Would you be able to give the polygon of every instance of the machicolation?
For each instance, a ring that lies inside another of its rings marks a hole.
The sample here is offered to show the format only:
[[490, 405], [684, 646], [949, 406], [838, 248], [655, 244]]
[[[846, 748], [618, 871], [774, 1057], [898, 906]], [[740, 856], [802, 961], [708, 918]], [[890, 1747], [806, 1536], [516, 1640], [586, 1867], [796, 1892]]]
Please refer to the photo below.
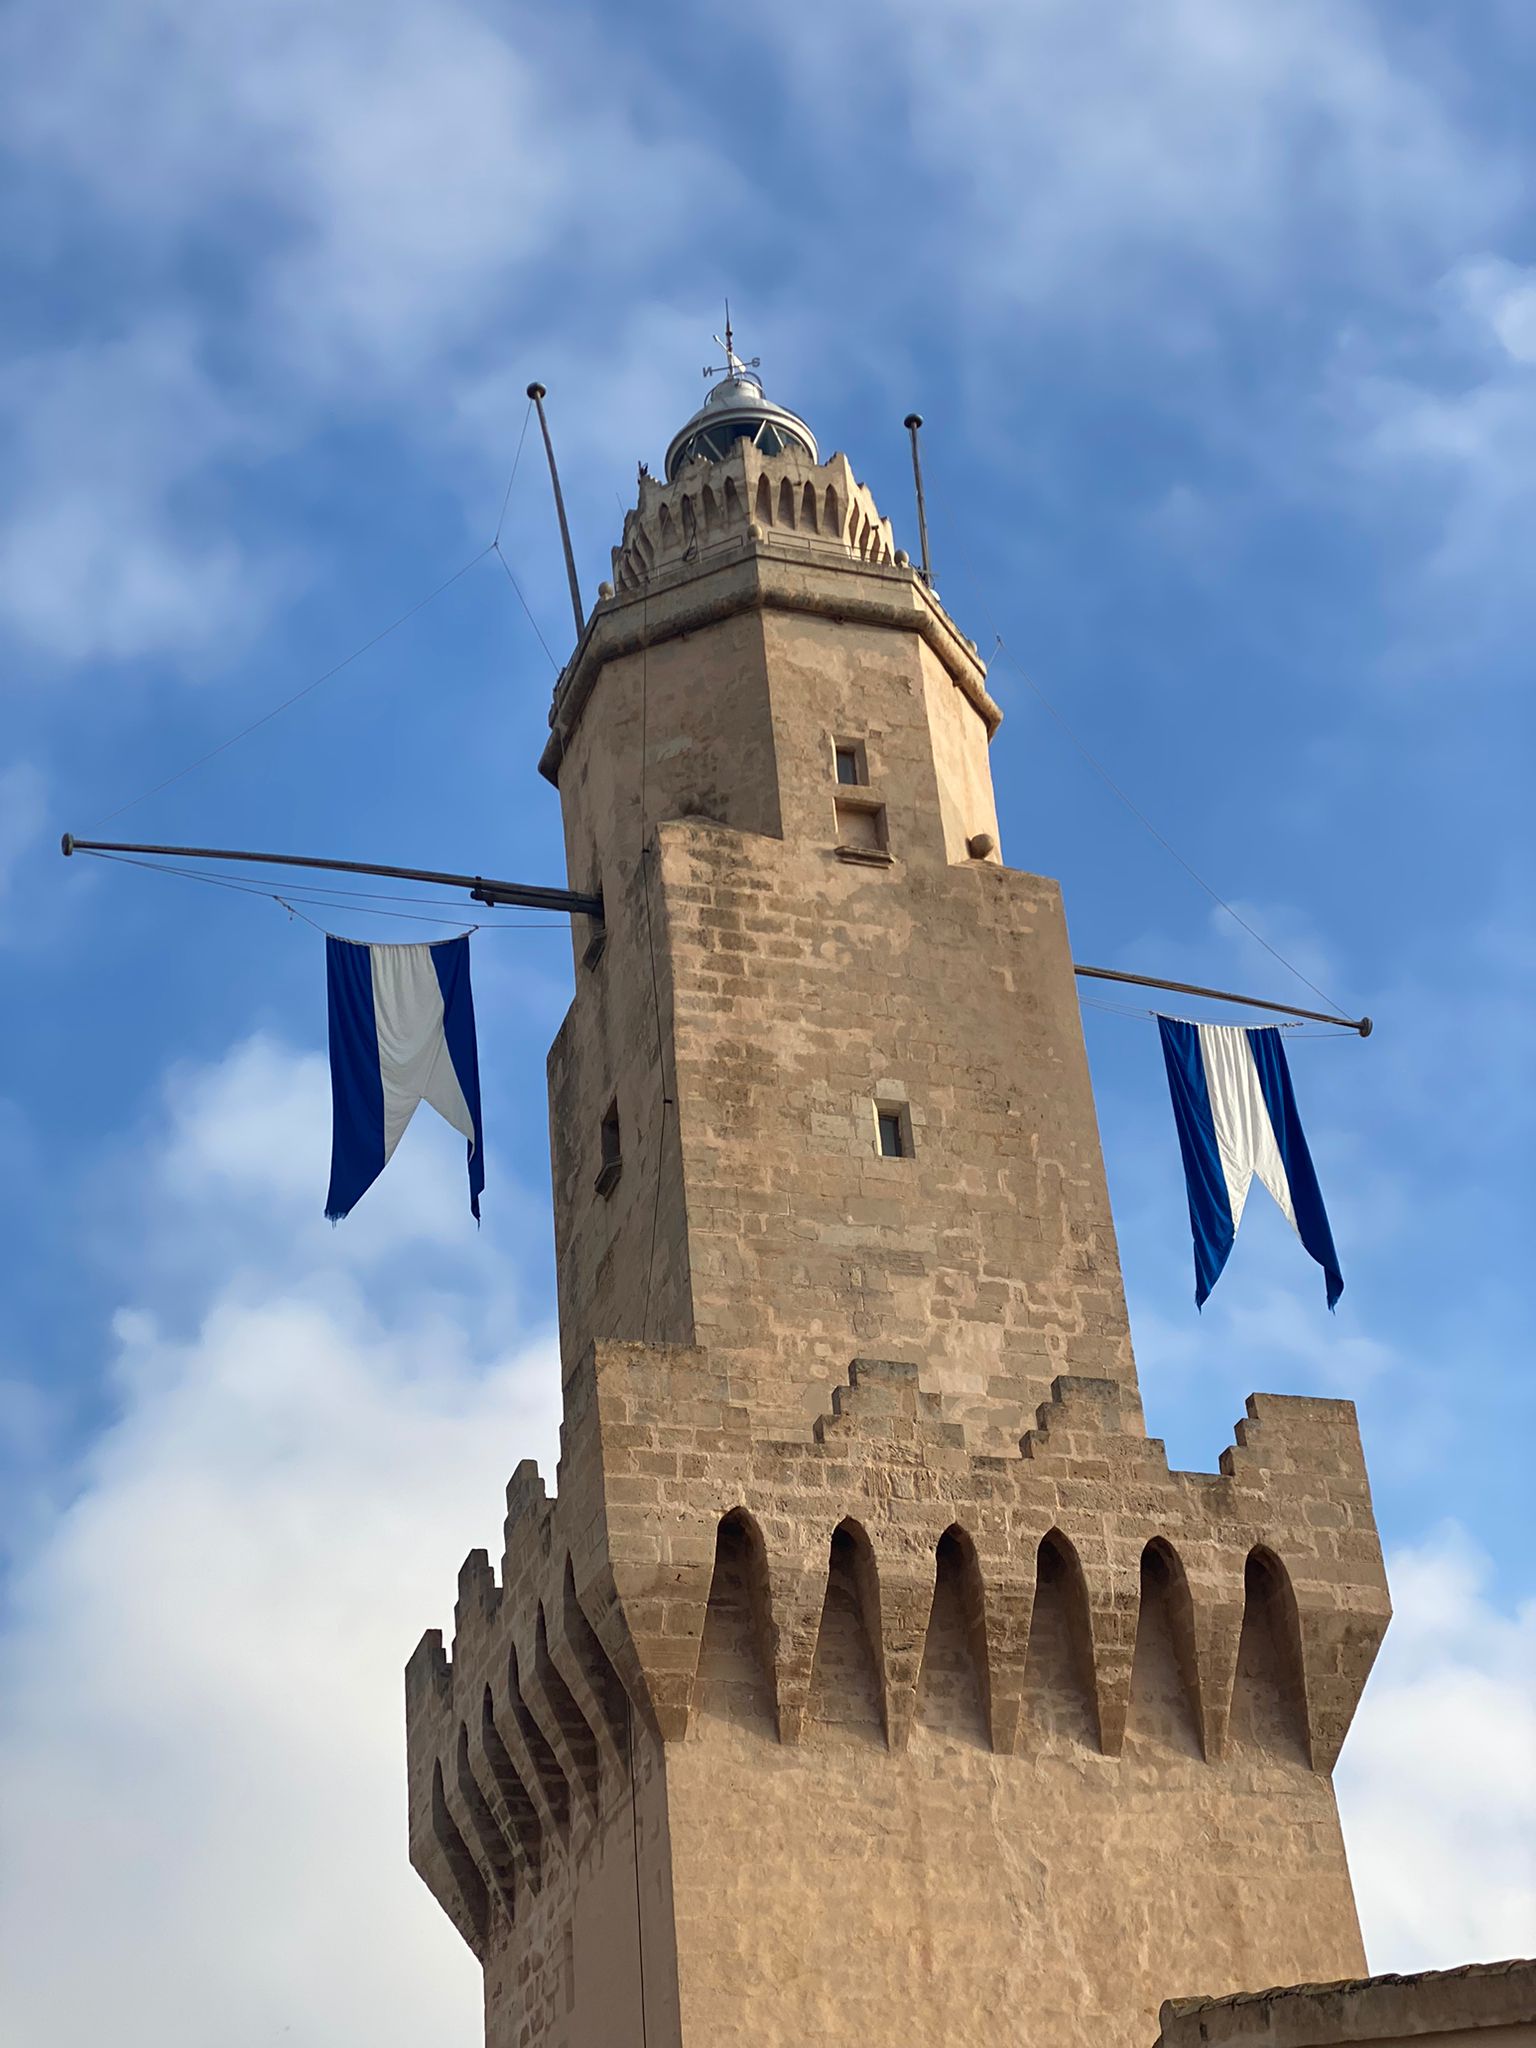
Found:
[[[568, 1430], [565, 1460], [582, 1506], [547, 1499], [531, 1465], [513, 1476], [500, 1583], [480, 1550], [461, 1571], [451, 1663], [435, 1630], [425, 1635], [407, 1673], [412, 1784], [431, 1793], [412, 1814], [413, 1858], [479, 1952], [495, 1917], [534, 1912], [628, 1796], [635, 1714], [668, 1744], [704, 1738], [707, 1723], [731, 1722], [758, 1741], [807, 1747], [855, 1740], [901, 1754], [914, 1740], [972, 1744], [1028, 1768], [1042, 1757], [1079, 1748], [1107, 1760], [1158, 1746], [1221, 1771], [1236, 1757], [1331, 1771], [1389, 1612], [1350, 1403], [1254, 1396], [1216, 1475], [1170, 1471], [1160, 1442], [1122, 1431], [1115, 1382], [1060, 1378], [1015, 1459], [972, 1456], [904, 1364], [857, 1360], [831, 1414], [803, 1444], [752, 1441], [699, 1354], [614, 1345], [588, 1359], [587, 1418]], [[638, 1421], [637, 1377], [668, 1382], [644, 1406], [678, 1421]]]

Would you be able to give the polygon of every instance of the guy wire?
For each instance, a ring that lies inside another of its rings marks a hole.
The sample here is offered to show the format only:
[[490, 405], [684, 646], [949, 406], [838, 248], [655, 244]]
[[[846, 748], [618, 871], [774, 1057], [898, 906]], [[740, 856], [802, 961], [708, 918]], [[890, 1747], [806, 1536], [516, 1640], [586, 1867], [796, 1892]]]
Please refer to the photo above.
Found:
[[[282, 894], [242, 880], [169, 863], [144, 860], [125, 855], [94, 852], [92, 857], [198, 882], [280, 904], [296, 914], [295, 904], [330, 910], [350, 910], [357, 914], [390, 919], [453, 926], [463, 931], [510, 929], [558, 929], [557, 925], [519, 921], [505, 925], [484, 925], [444, 915], [431, 915], [379, 908], [347, 900], [351, 892], [345, 892], [339, 901], [327, 894], [307, 892], [298, 887]], [[400, 898], [392, 900], [428, 903], [428, 898]]]
[[533, 401], [529, 399], [527, 404], [514, 458], [492, 541], [492, 546], [498, 546], [519, 465], [533, 408]]
[[494, 542], [489, 543], [428, 594], [344, 658], [235, 733], [167, 777], [93, 822], [89, 829], [94, 832], [206, 764], [278, 716], [374, 648], [461, 579], [496, 547]]
[[[1313, 1042], [1318, 1039], [1355, 1038], [1359, 1035], [1355, 1029], [1343, 1030], [1319, 1027], [1299, 1019], [1288, 1019], [1269, 1026], [1236, 1026], [1243, 1029], [1278, 1029], [1290, 1033], [1289, 1044]], [[1167, 1013], [1080, 994], [1079, 1000], [1082, 1007], [1137, 1021], [1153, 1021]], [[1197, 1025], [1206, 1019], [1176, 1019]]]
[[558, 676], [559, 665], [554, 656], [502, 549], [498, 538], [491, 543], [488, 552], [494, 552], [515, 592], [532, 628], [552, 667]]
[[358, 648], [244, 727], [158, 783], [94, 821], [90, 829], [94, 832], [209, 762], [269, 722], [370, 651], [451, 587], [490, 553], [496, 552], [551, 663], [558, 668], [501, 548], [501, 536], [526, 437], [533, 404], [529, 400], [496, 526], [491, 541], [443, 582]]

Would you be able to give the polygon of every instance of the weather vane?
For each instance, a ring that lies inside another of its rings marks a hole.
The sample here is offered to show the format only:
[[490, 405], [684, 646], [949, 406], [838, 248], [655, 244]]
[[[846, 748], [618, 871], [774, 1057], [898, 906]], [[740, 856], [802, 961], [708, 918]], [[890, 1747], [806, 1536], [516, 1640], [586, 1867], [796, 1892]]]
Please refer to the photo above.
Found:
[[749, 360], [743, 360], [736, 355], [733, 344], [733, 334], [728, 298], [725, 302], [725, 328], [723, 340], [719, 333], [711, 336], [726, 355], [726, 362], [723, 367], [705, 366], [701, 374], [707, 379], [723, 375], [736, 378], [743, 372], [757, 369], [761, 363], [761, 358], [755, 357]]

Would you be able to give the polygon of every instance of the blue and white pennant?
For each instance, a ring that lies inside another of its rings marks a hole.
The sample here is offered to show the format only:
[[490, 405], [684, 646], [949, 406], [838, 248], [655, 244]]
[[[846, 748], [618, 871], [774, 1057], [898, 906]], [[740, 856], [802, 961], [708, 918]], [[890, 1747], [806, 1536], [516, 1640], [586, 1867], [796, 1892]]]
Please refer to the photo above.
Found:
[[371, 945], [326, 937], [333, 1136], [331, 1176], [325, 1214], [334, 1222], [347, 1215], [385, 1168], [418, 1105], [425, 1100], [467, 1138], [471, 1211], [478, 1221], [485, 1174], [477, 1048], [467, 936], [431, 944]]
[[1319, 1185], [1300, 1122], [1279, 1029], [1196, 1024], [1159, 1015], [1158, 1021], [1184, 1164], [1195, 1255], [1197, 1307], [1203, 1307], [1231, 1252], [1253, 1177], [1259, 1177], [1297, 1232], [1304, 1247], [1325, 1270], [1328, 1308], [1332, 1310], [1343, 1291], [1343, 1279]]

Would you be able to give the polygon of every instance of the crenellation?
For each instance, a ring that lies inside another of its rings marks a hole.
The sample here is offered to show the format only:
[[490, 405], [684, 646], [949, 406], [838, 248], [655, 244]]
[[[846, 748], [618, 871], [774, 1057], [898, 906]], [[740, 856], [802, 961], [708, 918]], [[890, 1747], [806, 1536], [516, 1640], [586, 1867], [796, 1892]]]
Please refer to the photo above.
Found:
[[417, 1696], [439, 1698], [446, 1697], [449, 1689], [449, 1667], [441, 1630], [428, 1628], [423, 1634], [404, 1670], [408, 1700]]
[[501, 1591], [490, 1565], [487, 1550], [480, 1548], [469, 1552], [460, 1568], [455, 1613], [455, 1644], [465, 1628], [468, 1617], [473, 1615], [483, 1622], [493, 1617], [500, 1603]]
[[524, 1458], [515, 1468], [506, 1490], [506, 1526], [508, 1551], [512, 1546], [512, 1531], [526, 1516], [545, 1513], [549, 1505], [545, 1483], [534, 1458]]

